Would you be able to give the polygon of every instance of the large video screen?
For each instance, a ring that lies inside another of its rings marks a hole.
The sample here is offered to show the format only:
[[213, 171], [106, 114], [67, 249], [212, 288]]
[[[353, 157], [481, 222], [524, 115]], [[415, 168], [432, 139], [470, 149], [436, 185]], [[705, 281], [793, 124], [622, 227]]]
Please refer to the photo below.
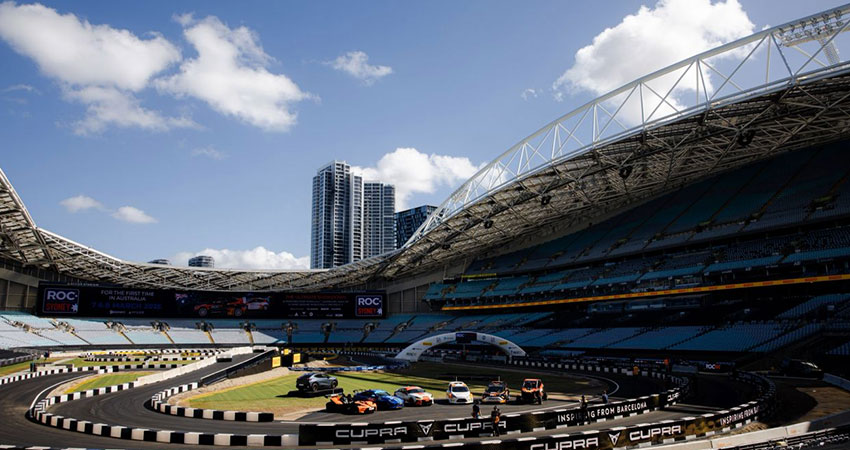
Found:
[[256, 318], [317, 319], [361, 319], [386, 317], [385, 292], [364, 292], [348, 293], [326, 292], [303, 293], [295, 292], [236, 292], [190, 291], [46, 284], [40, 284], [38, 296], [38, 313], [45, 316], [110, 317], [169, 317], [192, 318]]

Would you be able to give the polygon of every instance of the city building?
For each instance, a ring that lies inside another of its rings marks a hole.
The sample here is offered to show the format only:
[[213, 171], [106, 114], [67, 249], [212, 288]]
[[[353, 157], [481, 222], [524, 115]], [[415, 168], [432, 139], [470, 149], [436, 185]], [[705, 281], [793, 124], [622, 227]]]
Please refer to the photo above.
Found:
[[215, 265], [213, 257], [204, 255], [200, 255], [189, 259], [188, 264], [191, 267], [195, 267], [214, 268]]
[[169, 260], [167, 259], [155, 259], [148, 262], [150, 264], [169, 265], [171, 264]]
[[341, 161], [334, 161], [320, 168], [313, 178], [311, 232], [311, 268], [332, 268], [380, 254], [395, 249], [394, 212], [395, 190], [393, 186], [376, 182], [364, 182], [361, 176], [353, 174], [349, 165]]
[[351, 174], [350, 166], [346, 162], [334, 161], [319, 169], [313, 180], [311, 232], [311, 268], [330, 268], [339, 266], [362, 258], [362, 178]]
[[430, 214], [438, 208], [436, 206], [428, 205], [424, 205], [417, 207], [395, 213], [396, 248], [401, 248], [410, 238], [414, 233], [425, 221]]
[[396, 236], [394, 212], [395, 206], [395, 186], [377, 182], [365, 182], [363, 190], [363, 257], [368, 258], [396, 249]]

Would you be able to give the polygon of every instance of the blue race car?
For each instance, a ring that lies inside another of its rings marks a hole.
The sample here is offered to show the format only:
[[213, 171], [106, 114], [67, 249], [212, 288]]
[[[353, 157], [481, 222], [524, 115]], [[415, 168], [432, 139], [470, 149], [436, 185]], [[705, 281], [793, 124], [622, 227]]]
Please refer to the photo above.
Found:
[[371, 390], [355, 391], [353, 398], [355, 401], [360, 400], [368, 400], [373, 402], [377, 405], [378, 409], [384, 410], [391, 409], [401, 409], [404, 405], [404, 400], [394, 396], [383, 390], [375, 389]]

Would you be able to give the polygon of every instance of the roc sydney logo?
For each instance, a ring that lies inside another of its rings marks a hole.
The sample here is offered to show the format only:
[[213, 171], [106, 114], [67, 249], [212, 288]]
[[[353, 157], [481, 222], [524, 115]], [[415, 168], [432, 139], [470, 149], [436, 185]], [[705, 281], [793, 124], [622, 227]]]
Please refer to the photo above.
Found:
[[355, 315], [358, 317], [379, 317], [383, 316], [383, 297], [379, 295], [358, 295], [355, 299]]
[[43, 307], [43, 313], [77, 314], [79, 306], [80, 292], [78, 289], [64, 288], [46, 288], [44, 292]]

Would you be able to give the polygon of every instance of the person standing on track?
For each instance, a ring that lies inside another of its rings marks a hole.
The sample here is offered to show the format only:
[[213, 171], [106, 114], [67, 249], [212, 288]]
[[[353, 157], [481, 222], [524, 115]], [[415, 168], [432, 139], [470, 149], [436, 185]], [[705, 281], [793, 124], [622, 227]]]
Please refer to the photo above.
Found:
[[495, 437], [500, 436], [499, 426], [501, 419], [500, 420], [501, 413], [497, 405], [495, 405], [491, 413], [491, 419], [493, 431], [493, 436]]
[[585, 395], [581, 395], [580, 408], [580, 420], [582, 423], [586, 421], [587, 421], [587, 409], [588, 407]]
[[603, 404], [607, 404], [609, 400], [607, 392], [607, 390], [604, 390], [602, 396], [602, 402]]
[[473, 404], [472, 411], [472, 418], [475, 419], [479, 419], [480, 417], [480, 408], [478, 404], [478, 400], [475, 400]]

